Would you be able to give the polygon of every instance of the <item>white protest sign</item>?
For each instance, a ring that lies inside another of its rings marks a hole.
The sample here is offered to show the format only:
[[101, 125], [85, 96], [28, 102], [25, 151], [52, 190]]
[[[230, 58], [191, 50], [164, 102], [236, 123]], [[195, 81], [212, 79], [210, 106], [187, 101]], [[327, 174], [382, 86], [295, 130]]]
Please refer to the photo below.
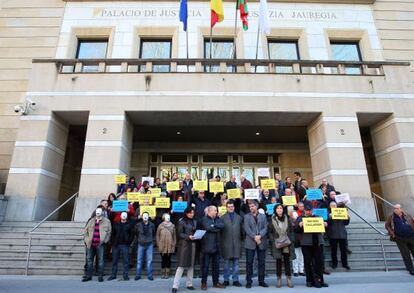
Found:
[[141, 180], [142, 184], [144, 181], [148, 181], [150, 186], [153, 186], [154, 184], [154, 177], [142, 177], [142, 182]]
[[258, 200], [259, 198], [259, 189], [245, 189], [244, 192], [244, 197], [246, 200], [249, 199], [253, 199]]
[[270, 173], [269, 168], [258, 168], [257, 171], [257, 175], [260, 177], [269, 177], [270, 179]]
[[351, 202], [350, 197], [348, 193], [342, 193], [344, 194], [339, 194], [335, 195], [335, 200], [337, 203], [341, 203], [350, 204]]

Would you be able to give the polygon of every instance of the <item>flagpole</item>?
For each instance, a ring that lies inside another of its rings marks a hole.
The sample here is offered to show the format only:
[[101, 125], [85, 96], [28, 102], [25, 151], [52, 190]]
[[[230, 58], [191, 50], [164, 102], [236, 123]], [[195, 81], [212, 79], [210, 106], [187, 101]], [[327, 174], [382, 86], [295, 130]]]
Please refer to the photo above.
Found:
[[[209, 57], [210, 61], [212, 58], [212, 39], [213, 27], [210, 23], [210, 44]], [[211, 64], [209, 67], [209, 68], [211, 72]]]
[[233, 48], [231, 58], [235, 59], [236, 55], [235, 57], [236, 46], [237, 32], [237, 14], [238, 8], [237, 10], [238, 6], [237, 8], [238, 1], [236, 1], [235, 18], [234, 33]]
[[[186, 51], [187, 61], [188, 63], [189, 55], [189, 51], [188, 36], [188, 26], [186, 29]], [[187, 62], [187, 72], [189, 72], [189, 65]]]
[[[260, 28], [260, 23], [259, 21], [258, 28], [257, 36], [256, 45], [256, 54], [255, 58], [257, 62], [258, 59], [258, 48], [259, 44]], [[256, 63], [255, 68], [255, 72], [256, 74], [257, 65]]]

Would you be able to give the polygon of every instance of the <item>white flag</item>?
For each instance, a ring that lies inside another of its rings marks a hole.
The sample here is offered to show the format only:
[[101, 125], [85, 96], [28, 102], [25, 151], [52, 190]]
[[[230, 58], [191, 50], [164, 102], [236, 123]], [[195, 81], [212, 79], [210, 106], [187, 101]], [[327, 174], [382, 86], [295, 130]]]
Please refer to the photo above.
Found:
[[268, 13], [267, 0], [260, 0], [259, 15], [259, 17], [260, 31], [265, 33], [268, 34], [270, 33], [270, 29]]

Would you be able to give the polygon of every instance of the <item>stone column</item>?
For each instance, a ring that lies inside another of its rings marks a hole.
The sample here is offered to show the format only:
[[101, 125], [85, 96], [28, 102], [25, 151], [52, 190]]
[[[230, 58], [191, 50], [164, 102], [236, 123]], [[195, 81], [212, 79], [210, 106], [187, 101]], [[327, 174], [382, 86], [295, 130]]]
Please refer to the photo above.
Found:
[[[57, 207], [60, 203], [58, 197], [60, 186], [65, 154], [66, 145], [68, 133], [68, 127], [54, 115], [30, 115], [26, 116], [22, 116], [13, 154], [10, 170], [5, 193], [9, 198], [6, 216], [6, 220], [13, 221], [24, 221], [41, 220]], [[50, 219], [55, 219], [56, 215]]]
[[116, 192], [116, 186], [114, 182], [114, 175], [121, 174], [128, 174], [130, 166], [133, 134], [133, 126], [128, 120], [125, 114], [119, 115], [96, 115], [90, 114], [88, 123], [83, 160], [80, 183], [79, 194], [76, 205], [75, 216], [75, 221], [82, 221], [87, 220], [101, 199], [107, 198], [108, 194], [112, 192]]
[[[376, 220], [376, 214], [371, 194], [370, 187], [364, 155], [358, 123], [356, 116], [342, 117], [331, 117], [322, 115], [308, 127], [309, 146], [310, 148], [312, 168], [314, 178], [315, 186], [318, 187], [322, 179], [326, 178], [329, 183], [333, 184], [338, 191], [350, 194], [352, 203], [350, 206], [367, 219], [372, 220]], [[355, 215], [354, 219], [358, 220]]]
[[[394, 117], [392, 116], [374, 126], [371, 130], [371, 135], [377, 163], [378, 171], [380, 178], [382, 192], [382, 196], [387, 200], [394, 204], [398, 203], [402, 205], [404, 210], [410, 214], [414, 214], [414, 117]], [[386, 210], [386, 214], [392, 213], [392, 208], [385, 204]]]

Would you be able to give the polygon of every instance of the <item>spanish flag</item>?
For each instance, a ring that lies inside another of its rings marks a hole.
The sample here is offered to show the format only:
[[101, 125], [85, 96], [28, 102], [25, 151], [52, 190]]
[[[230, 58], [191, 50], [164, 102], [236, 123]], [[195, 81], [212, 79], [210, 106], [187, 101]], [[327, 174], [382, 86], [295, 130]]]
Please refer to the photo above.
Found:
[[211, 0], [210, 6], [211, 10], [211, 27], [215, 27], [213, 26], [218, 22], [222, 22], [224, 19], [224, 14], [222, 0]]

